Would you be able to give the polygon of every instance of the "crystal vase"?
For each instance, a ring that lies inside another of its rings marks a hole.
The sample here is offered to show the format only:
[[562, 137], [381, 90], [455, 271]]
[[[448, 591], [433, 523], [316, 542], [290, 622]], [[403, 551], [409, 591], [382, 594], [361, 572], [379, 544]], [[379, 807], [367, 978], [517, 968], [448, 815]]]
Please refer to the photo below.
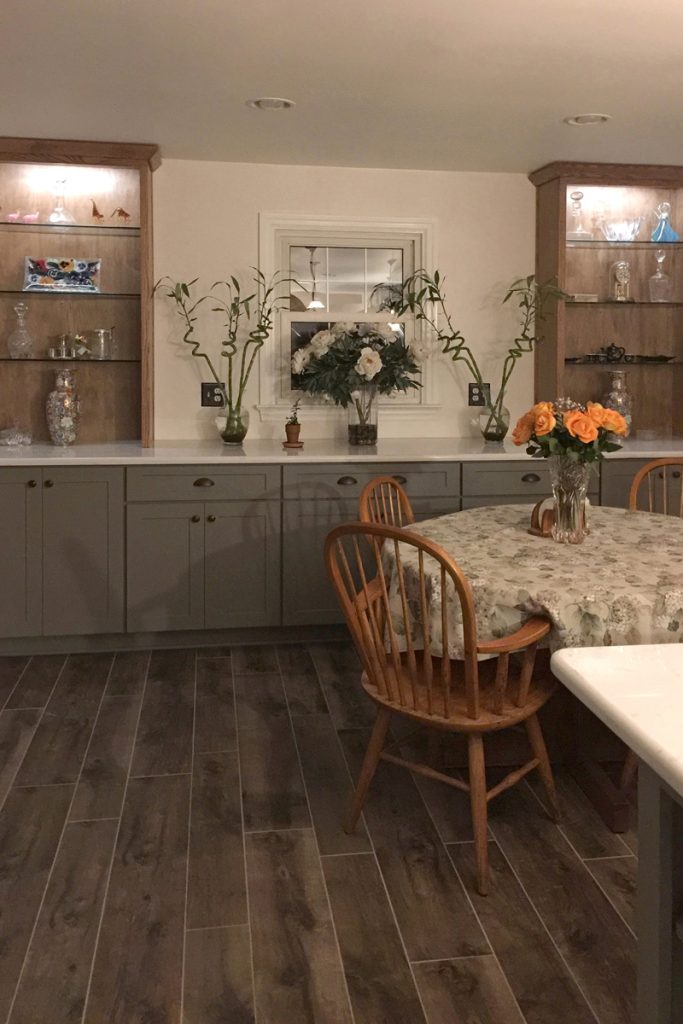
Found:
[[557, 543], [578, 544], [582, 542], [586, 533], [585, 514], [585, 504], [590, 467], [571, 459], [565, 455], [554, 455], [549, 458], [549, 467], [554, 500], [554, 522], [552, 528], [552, 537]]
[[352, 399], [347, 408], [348, 416], [348, 440], [350, 445], [376, 445], [378, 436], [377, 415], [378, 396], [377, 389], [374, 385], [367, 385], [361, 387], [353, 393]]
[[220, 432], [223, 443], [231, 445], [241, 445], [247, 433], [249, 425], [249, 411], [239, 406], [228, 406], [224, 424]]
[[56, 374], [55, 383], [55, 388], [48, 396], [46, 403], [46, 415], [49, 433], [53, 444], [57, 446], [68, 446], [74, 443], [77, 438], [80, 409], [80, 401], [75, 392], [75, 375], [73, 370], [63, 369]]

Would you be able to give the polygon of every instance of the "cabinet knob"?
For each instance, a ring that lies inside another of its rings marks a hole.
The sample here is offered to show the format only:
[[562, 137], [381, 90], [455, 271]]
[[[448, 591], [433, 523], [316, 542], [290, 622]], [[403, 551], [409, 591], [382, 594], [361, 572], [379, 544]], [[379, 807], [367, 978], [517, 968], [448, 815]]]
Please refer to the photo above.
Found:
[[525, 473], [521, 478], [522, 482], [527, 483], [535, 483], [540, 482], [541, 478], [538, 474], [534, 473]]
[[191, 516], [191, 522], [195, 523], [199, 523], [201, 519], [200, 515], [196, 514]]
[[357, 484], [356, 478], [349, 476], [343, 476], [338, 479], [337, 484], [340, 486], [352, 486]]
[[44, 485], [47, 488], [51, 488], [54, 486], [54, 482], [52, 479], [49, 479], [45, 480]]
[[27, 482], [27, 486], [30, 488], [34, 488], [37, 486], [37, 482], [35, 479], [31, 479]]
[[216, 516], [212, 514], [207, 516], [207, 522], [212, 523], [216, 521]]
[[194, 486], [206, 488], [214, 486], [214, 481], [207, 477], [200, 477], [194, 481]]
[[[677, 470], [674, 470], [671, 475], [673, 479], [680, 479], [681, 475], [681, 472]], [[657, 474], [659, 479], [664, 479], [664, 473], [665, 472], [661, 471]]]
[[394, 475], [393, 478], [397, 483], [401, 485], [405, 485], [407, 483], [407, 479], [405, 476], [401, 475]]

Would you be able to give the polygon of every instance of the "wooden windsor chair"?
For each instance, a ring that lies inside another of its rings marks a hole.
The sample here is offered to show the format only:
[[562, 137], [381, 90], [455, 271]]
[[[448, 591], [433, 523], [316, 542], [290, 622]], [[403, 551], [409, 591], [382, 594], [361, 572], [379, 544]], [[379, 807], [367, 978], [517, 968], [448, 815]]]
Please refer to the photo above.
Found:
[[[683, 456], [651, 460], [636, 473], [632, 482], [629, 495], [629, 510], [676, 515], [683, 519]], [[648, 505], [645, 509], [644, 502]]]
[[[634, 476], [629, 493], [629, 510], [673, 515], [683, 518], [683, 457], [672, 457], [652, 460], [642, 467]], [[626, 756], [620, 778], [620, 787], [622, 791], [630, 788], [637, 772], [638, 760], [634, 752], [629, 750]]]
[[363, 522], [384, 524], [401, 527], [416, 522], [410, 501], [400, 482], [393, 476], [378, 476], [372, 480], [364, 487], [359, 500], [359, 520]]
[[[501, 639], [478, 641], [472, 590], [460, 568], [445, 550], [415, 532], [381, 524], [354, 523], [335, 527], [326, 539], [325, 562], [362, 663], [361, 685], [377, 706], [377, 716], [362, 765], [345, 828], [354, 831], [380, 759], [400, 765], [429, 778], [438, 779], [469, 794], [475, 839], [478, 892], [485, 894], [488, 888], [487, 803], [537, 768], [555, 821], [559, 813], [552, 772], [537, 714], [555, 690], [556, 682], [550, 675], [534, 676], [536, 645], [549, 633], [550, 623], [541, 617], [530, 618], [518, 631]], [[386, 745], [391, 716], [400, 715], [423, 727], [466, 734], [468, 746], [468, 782], [455, 778], [428, 765], [399, 756], [401, 743]], [[483, 736], [521, 723], [525, 725], [533, 757], [487, 790]], [[449, 619], [447, 590], [456, 597], [462, 616], [462, 633]], [[462, 639], [464, 657], [450, 658], [449, 651]], [[440, 609], [430, 606], [430, 596], [437, 590], [442, 596]], [[522, 652], [519, 660], [509, 657], [516, 652]]]

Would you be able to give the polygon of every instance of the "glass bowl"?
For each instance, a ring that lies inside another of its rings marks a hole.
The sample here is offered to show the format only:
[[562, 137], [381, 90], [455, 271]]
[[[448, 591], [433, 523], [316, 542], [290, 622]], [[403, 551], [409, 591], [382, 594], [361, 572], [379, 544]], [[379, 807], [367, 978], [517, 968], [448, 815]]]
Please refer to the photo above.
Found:
[[636, 240], [643, 222], [643, 216], [636, 218], [608, 221], [602, 221], [600, 225], [601, 230], [606, 240], [612, 242], [632, 242]]

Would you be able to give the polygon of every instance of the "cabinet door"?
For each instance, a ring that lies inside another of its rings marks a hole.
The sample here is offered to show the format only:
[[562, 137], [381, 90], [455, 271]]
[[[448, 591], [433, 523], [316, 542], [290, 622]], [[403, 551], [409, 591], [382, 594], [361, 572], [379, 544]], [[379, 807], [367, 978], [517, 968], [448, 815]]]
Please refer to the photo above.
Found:
[[42, 514], [42, 469], [26, 468], [0, 468], [0, 564], [2, 568], [2, 586], [0, 590], [0, 638], [40, 635], [42, 623], [41, 597], [42, 589], [42, 545], [41, 526]]
[[229, 628], [247, 626], [280, 625], [280, 503], [264, 501], [249, 502], [231, 501], [227, 502], [207, 502], [204, 507], [205, 525], [205, 606], [204, 623], [207, 628]]
[[127, 627], [129, 632], [179, 630], [202, 628], [204, 624], [204, 504], [162, 502], [154, 503], [129, 504], [127, 514]]
[[[325, 538], [332, 528], [344, 522], [358, 521], [358, 500], [285, 501], [283, 505], [283, 625], [305, 625], [338, 623], [343, 621], [343, 616], [335, 593], [326, 573], [323, 556]], [[411, 502], [417, 521], [457, 511], [461, 508], [459, 497], [419, 498]]]
[[48, 635], [74, 635], [124, 631], [124, 506], [123, 469], [116, 467], [45, 468], [43, 475], [43, 634]]

